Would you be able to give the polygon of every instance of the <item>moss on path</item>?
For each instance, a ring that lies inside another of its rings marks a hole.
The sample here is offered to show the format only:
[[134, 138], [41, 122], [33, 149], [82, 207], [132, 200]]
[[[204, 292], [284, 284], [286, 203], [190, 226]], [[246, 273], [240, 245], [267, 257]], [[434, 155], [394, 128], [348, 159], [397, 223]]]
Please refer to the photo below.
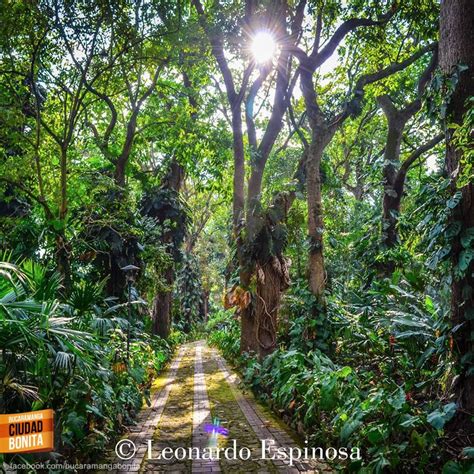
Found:
[[194, 381], [194, 347], [188, 346], [182, 359], [175, 380], [159, 423], [154, 433], [152, 441], [152, 459], [145, 458], [142, 468], [142, 472], [158, 472], [162, 471], [191, 472], [191, 459], [179, 460], [173, 458], [169, 460], [157, 459], [165, 447], [169, 447], [174, 451], [177, 447], [191, 448], [192, 440], [193, 385]]
[[[227, 367], [222, 358], [201, 340], [196, 343], [184, 345], [172, 363], [170, 369], [155, 379], [152, 390], [153, 406], [140, 412], [138, 427], [125, 436], [137, 444], [136, 456], [127, 462], [127, 468], [119, 472], [164, 473], [220, 472], [229, 473], [311, 473], [331, 471], [324, 463], [309, 463], [297, 462], [291, 466], [287, 460], [269, 459], [273, 454], [273, 449], [267, 452], [267, 459], [262, 458], [262, 440], [274, 440], [277, 446], [286, 448], [295, 447], [299, 444], [293, 432], [271, 412], [263, 407], [249, 394], [236, 385], [238, 379]], [[198, 460], [193, 463], [194, 452], [210, 446], [216, 441], [215, 436], [207, 433], [204, 425], [211, 421], [228, 430], [228, 436], [217, 435], [217, 445], [220, 449], [219, 461], [209, 462]], [[229, 456], [225, 456], [223, 449], [235, 447], [237, 451], [243, 448], [244, 456], [228, 451]], [[194, 439], [193, 434], [193, 410], [202, 415], [204, 421], [194, 421]], [[162, 451], [168, 447], [168, 456], [164, 459]], [[146, 448], [151, 440], [151, 451]], [[250, 450], [250, 457], [245, 456]]]
[[220, 465], [223, 472], [234, 472], [238, 473], [255, 472], [278, 472], [271, 461], [260, 459], [260, 441], [255, 434], [252, 428], [241, 411], [236, 399], [222, 372], [220, 371], [215, 359], [211, 358], [211, 351], [206, 349], [203, 363], [206, 379], [208, 394], [210, 401], [212, 418], [219, 421], [222, 426], [230, 431], [228, 437], [218, 436], [218, 446], [224, 448], [231, 446], [232, 441], [235, 440], [237, 449], [245, 447], [249, 448], [252, 453], [252, 458], [246, 461], [242, 461], [238, 458], [229, 460], [221, 456]]

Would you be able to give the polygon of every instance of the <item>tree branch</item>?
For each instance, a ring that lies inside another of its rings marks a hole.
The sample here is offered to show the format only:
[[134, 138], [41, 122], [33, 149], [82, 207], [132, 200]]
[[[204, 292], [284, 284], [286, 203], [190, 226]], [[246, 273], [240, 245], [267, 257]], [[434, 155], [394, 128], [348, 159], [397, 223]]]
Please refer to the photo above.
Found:
[[338, 115], [332, 125], [335, 126], [349, 116], [358, 114], [360, 110], [365, 91], [364, 90], [367, 85], [374, 83], [400, 71], [408, 67], [425, 54], [436, 46], [436, 44], [431, 44], [422, 48], [408, 58], [401, 62], [396, 62], [374, 73], [365, 74], [357, 80], [353, 93], [353, 98], [348, 102], [346, 104], [343, 111]]
[[[319, 52], [315, 48], [310, 55], [308, 64], [313, 72], [321, 66], [334, 52], [337, 47], [347, 34], [360, 27], [381, 25], [389, 21], [396, 12], [396, 4], [394, 3], [391, 9], [378, 20], [359, 18], [353, 18], [346, 21], [338, 27], [331, 38], [323, 49]], [[319, 40], [316, 45], [319, 47]]]
[[199, 23], [207, 35], [211, 44], [211, 49], [221, 71], [224, 81], [231, 108], [241, 104], [236, 104], [237, 96], [233, 77], [224, 54], [223, 42], [221, 36], [211, 31], [208, 25], [205, 12], [200, 0], [191, 0], [199, 16]]
[[296, 121], [293, 108], [290, 103], [290, 106], [288, 107], [289, 117], [294, 129], [301, 141], [305, 149], [309, 147], [309, 143], [303, 132], [301, 130], [301, 125], [303, 122], [305, 117], [305, 113], [302, 114], [298, 122], [298, 124]]
[[247, 128], [247, 132], [250, 145], [255, 152], [257, 148], [256, 129], [254, 119], [254, 104], [255, 98], [263, 83], [267, 77], [271, 69], [268, 65], [261, 69], [260, 75], [259, 75], [250, 88], [247, 97], [245, 104], [245, 113]]
[[417, 148], [415, 151], [410, 154], [408, 158], [404, 160], [399, 171], [405, 174], [407, 173], [409, 169], [416, 161], [423, 154], [431, 149], [439, 143], [444, 139], [444, 133], [440, 133], [432, 139], [426, 143]]

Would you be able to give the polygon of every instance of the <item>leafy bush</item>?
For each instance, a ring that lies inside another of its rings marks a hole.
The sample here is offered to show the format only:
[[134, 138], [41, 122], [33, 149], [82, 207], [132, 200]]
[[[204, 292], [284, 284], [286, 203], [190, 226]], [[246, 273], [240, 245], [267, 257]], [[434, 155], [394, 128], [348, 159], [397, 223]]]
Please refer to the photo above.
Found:
[[337, 365], [317, 349], [306, 354], [295, 350], [278, 350], [260, 362], [254, 359], [247, 360], [243, 370], [246, 383], [250, 385], [255, 393], [264, 394], [263, 398], [276, 409], [298, 430], [305, 433], [314, 445], [359, 447], [363, 454], [363, 461], [354, 461], [347, 469], [359, 471], [363, 468], [371, 472], [381, 472], [388, 467], [396, 472], [397, 469], [424, 469], [432, 462], [436, 462], [436, 443], [445, 424], [454, 414], [454, 403], [424, 403], [415, 399], [412, 394], [388, 377], [376, 378], [375, 374], [363, 373], [359, 375], [352, 367]]
[[[306, 436], [313, 445], [359, 447], [362, 452], [363, 461], [353, 461], [343, 469], [358, 472], [431, 472], [444, 462], [437, 447], [443, 438], [443, 428], [455, 413], [455, 404], [443, 396], [452, 380], [450, 350], [452, 331], [447, 325], [443, 299], [416, 290], [417, 276], [408, 274], [395, 273], [391, 280], [374, 281], [370, 290], [358, 293], [338, 290], [327, 301], [326, 318], [331, 329], [329, 351], [325, 353], [313, 343], [307, 332], [318, 327], [308, 319], [312, 313], [304, 309], [307, 301], [304, 290], [292, 289], [286, 304], [289, 312], [280, 348], [262, 361], [239, 356], [239, 329], [237, 320], [228, 312], [217, 312], [207, 324], [210, 342], [220, 348], [224, 355], [239, 366], [245, 381], [255, 393], [282, 415], [287, 422]], [[466, 461], [467, 467], [450, 463], [448, 472], [464, 472], [471, 465]]]
[[227, 311], [221, 310], [214, 313], [209, 320], [206, 326], [206, 331], [208, 334], [208, 340], [210, 344], [219, 348], [227, 359], [238, 360], [240, 353], [240, 325], [238, 321], [231, 310]]
[[201, 276], [198, 262], [195, 257], [191, 254], [184, 252], [179, 267], [175, 284], [174, 298], [173, 319], [174, 325], [181, 328], [186, 333], [190, 333], [193, 327], [197, 324], [202, 321], [202, 303], [203, 291], [201, 283]]
[[[31, 261], [24, 261], [20, 266], [7, 262], [0, 263], [0, 410], [5, 414], [53, 407], [60, 434], [59, 451], [70, 460], [87, 460], [100, 453], [134, 418], [144, 402], [149, 403], [152, 380], [171, 356], [172, 346], [180, 341], [181, 336], [175, 332], [168, 341], [142, 333], [138, 322], [131, 329], [132, 338], [129, 361], [127, 361], [126, 332], [128, 322], [126, 305], [115, 303], [115, 299], [102, 297], [103, 283], [95, 284], [79, 280], [66, 303], [56, 299], [61, 285], [58, 275]], [[140, 305], [140, 301], [134, 301], [134, 306]]]

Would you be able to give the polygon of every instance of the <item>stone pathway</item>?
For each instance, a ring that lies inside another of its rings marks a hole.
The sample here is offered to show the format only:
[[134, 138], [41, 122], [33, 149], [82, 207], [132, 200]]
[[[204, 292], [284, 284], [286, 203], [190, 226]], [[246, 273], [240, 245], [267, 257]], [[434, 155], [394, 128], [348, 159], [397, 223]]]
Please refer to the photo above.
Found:
[[184, 452], [178, 452], [192, 446], [192, 426], [194, 398], [193, 384], [194, 386], [195, 354], [193, 346], [185, 346], [186, 348], [176, 378], [169, 396], [168, 401], [160, 421], [151, 439], [152, 441], [151, 456], [147, 456], [143, 462], [141, 472], [151, 473], [168, 471], [179, 472], [191, 472], [192, 459]]
[[[144, 459], [148, 449], [148, 440], [152, 439], [153, 434], [160, 421], [162, 414], [167, 402], [169, 394], [175, 380], [177, 371], [186, 348], [182, 347], [172, 362], [165, 376], [163, 377], [161, 386], [154, 393], [150, 407], [141, 411], [138, 417], [136, 428], [124, 438], [121, 441], [123, 447], [115, 449], [124, 456], [120, 458], [116, 455], [112, 462], [114, 464], [121, 464], [121, 469], [114, 472], [138, 472]], [[136, 450], [135, 455], [130, 459], [123, 459], [132, 450]], [[133, 444], [128, 443], [129, 440]]]
[[[219, 367], [230, 386], [233, 393], [242, 412], [255, 433], [259, 440], [268, 440], [272, 442], [268, 444], [268, 457], [272, 458], [277, 457], [278, 448], [298, 448], [297, 443], [284, 431], [269, 421], [258, 407], [253, 399], [246, 398], [238, 388], [239, 379], [236, 374], [230, 373], [223, 358], [214, 351], [213, 356], [217, 361]], [[273, 462], [281, 471], [289, 473], [309, 472], [322, 472], [327, 469], [327, 465], [303, 462], [295, 462], [290, 465], [290, 459], [273, 460]]]
[[[328, 466], [320, 462], [301, 462], [294, 460], [292, 464], [288, 459], [278, 459], [278, 450], [298, 449], [299, 445], [289, 430], [270, 413], [262, 409], [252, 396], [245, 394], [240, 390], [238, 377], [230, 370], [222, 357], [214, 350], [206, 346], [204, 341], [183, 345], [167, 372], [156, 380], [151, 407], [143, 410], [139, 417], [137, 427], [122, 439], [122, 443], [132, 442], [135, 454], [131, 459], [121, 460], [118, 456], [112, 461], [121, 465], [115, 472], [166, 473], [213, 473], [217, 472], [232, 473], [312, 473], [333, 472]], [[131, 446], [124, 446], [123, 453], [127, 453]], [[262, 440], [265, 440], [266, 451], [262, 449]], [[209, 433], [213, 426], [218, 433]]]
[[[202, 344], [196, 346], [195, 366], [194, 381], [194, 397], [193, 420], [193, 438], [192, 436], [193, 447], [197, 447], [202, 450], [210, 445], [211, 440], [208, 432], [206, 432], [206, 425], [210, 426], [212, 422], [210, 409], [210, 405], [207, 393], [205, 377], [203, 370], [202, 357]], [[221, 472], [218, 459], [202, 460], [195, 459], [192, 463], [192, 473]]]

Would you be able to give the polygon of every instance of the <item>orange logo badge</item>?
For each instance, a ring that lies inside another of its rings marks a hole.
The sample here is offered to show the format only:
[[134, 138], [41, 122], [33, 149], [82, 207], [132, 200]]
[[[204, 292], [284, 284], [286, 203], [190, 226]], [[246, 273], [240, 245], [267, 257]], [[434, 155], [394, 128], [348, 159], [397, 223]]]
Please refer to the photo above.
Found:
[[54, 413], [52, 409], [43, 410], [23, 413], [0, 415], [0, 453], [27, 453], [52, 451], [54, 446]]

